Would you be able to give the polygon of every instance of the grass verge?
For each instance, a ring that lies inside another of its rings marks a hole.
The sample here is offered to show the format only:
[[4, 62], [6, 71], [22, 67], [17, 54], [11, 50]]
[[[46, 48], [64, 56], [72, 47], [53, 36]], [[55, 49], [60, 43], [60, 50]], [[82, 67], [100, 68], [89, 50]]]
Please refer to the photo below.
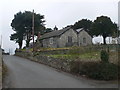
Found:
[[7, 71], [7, 67], [3, 62], [2, 67], [2, 80], [3, 82], [6, 75]]

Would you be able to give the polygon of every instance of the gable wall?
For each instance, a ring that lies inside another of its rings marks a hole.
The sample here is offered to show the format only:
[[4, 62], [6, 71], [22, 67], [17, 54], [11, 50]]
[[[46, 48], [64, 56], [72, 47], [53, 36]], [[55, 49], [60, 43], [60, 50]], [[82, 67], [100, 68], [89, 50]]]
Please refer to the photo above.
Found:
[[[83, 30], [84, 31], [81, 31], [78, 35], [78, 40], [79, 46], [84, 46], [93, 44], [92, 43], [92, 38], [87, 32]], [[84, 43], [83, 38], [85, 38], [86, 39]]]
[[68, 41], [68, 36], [71, 36], [72, 38], [72, 43], [71, 44], [72, 46], [77, 45], [77, 33], [72, 29], [69, 30], [65, 32], [65, 33], [60, 36], [59, 40], [58, 44], [59, 42], [59, 47], [67, 47], [67, 43], [69, 46]]

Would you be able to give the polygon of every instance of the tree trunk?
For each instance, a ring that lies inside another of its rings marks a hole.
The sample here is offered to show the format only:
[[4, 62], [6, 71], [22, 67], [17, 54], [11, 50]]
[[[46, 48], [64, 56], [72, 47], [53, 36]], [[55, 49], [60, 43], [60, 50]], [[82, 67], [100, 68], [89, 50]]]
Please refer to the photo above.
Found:
[[26, 40], [26, 47], [29, 47], [29, 44], [30, 40]]
[[19, 45], [19, 49], [23, 48], [22, 47], [22, 40], [18, 43]]
[[27, 35], [26, 46], [26, 47], [30, 47], [29, 46], [30, 41], [31, 35], [28, 31]]
[[103, 36], [103, 44], [106, 45], [106, 36]]

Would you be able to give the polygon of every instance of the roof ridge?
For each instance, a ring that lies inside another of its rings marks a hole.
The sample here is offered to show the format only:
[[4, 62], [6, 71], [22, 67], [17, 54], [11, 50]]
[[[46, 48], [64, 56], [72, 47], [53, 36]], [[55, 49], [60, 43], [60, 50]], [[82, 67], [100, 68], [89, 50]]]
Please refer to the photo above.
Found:
[[42, 36], [40, 39], [51, 38], [49, 37], [59, 36], [71, 28], [69, 27], [65, 28], [59, 30], [46, 33], [43, 35]]

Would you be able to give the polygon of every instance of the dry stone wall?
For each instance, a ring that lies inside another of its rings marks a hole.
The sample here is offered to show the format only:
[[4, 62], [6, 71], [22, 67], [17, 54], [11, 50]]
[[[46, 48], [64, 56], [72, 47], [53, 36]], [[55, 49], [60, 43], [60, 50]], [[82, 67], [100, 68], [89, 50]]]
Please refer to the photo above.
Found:
[[28, 52], [16, 52], [16, 54], [15, 55], [29, 59], [33, 61], [47, 65], [48, 65], [57, 69], [65, 71], [70, 72], [70, 64], [71, 60], [64, 59], [54, 58], [48, 56], [42, 55], [38, 55], [34, 56], [32, 53]]

